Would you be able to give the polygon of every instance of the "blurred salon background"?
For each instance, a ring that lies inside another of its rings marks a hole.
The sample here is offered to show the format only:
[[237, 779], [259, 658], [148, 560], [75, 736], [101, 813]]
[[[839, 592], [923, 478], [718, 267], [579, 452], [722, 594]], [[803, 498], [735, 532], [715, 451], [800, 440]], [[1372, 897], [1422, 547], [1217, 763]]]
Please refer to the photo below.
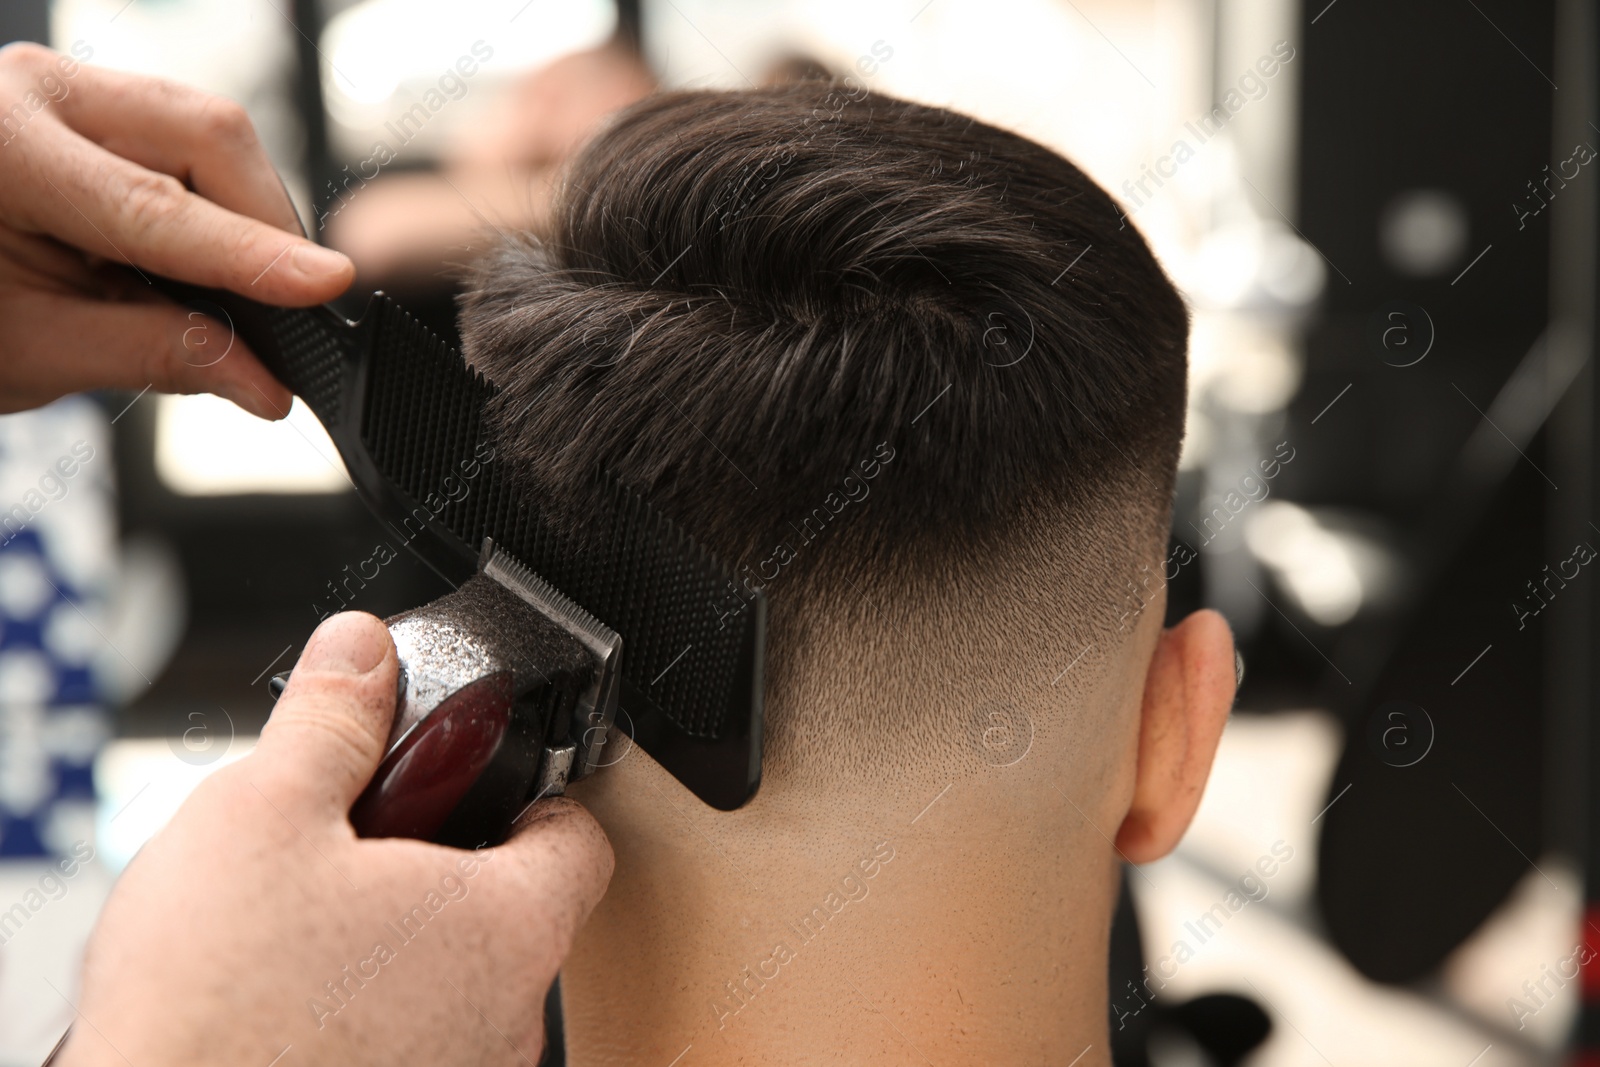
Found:
[[[1596, 745], [1594, 442], [1596, 11], [1578, 0], [885, 0], [5, 0], [0, 41], [39, 40], [92, 63], [177, 78], [245, 104], [312, 234], [354, 256], [361, 292], [386, 288], [449, 337], [457, 272], [501, 233], [540, 224], [561, 165], [612, 112], [659, 87], [729, 87], [830, 76], [971, 113], [1061, 150], [1113, 193], [1186, 295], [1193, 312], [1190, 424], [1168, 565], [1129, 582], [1130, 611], [1167, 584], [1171, 613], [1218, 607], [1240, 637], [1246, 678], [1197, 822], [1176, 854], [1130, 877], [1112, 964], [1112, 1028], [1119, 1065], [1496, 1065], [1600, 1062], [1600, 960], [1596, 791], [1590, 781]], [[347, 606], [387, 615], [432, 598], [445, 586], [409, 555], [374, 564], [384, 532], [353, 496], [333, 446], [304, 408], [269, 426], [214, 398], [127, 394], [69, 398], [37, 412], [0, 417], [0, 510], [23, 507], [0, 541], [0, 1064], [37, 1064], [68, 1023], [77, 957], [113, 877], [204, 775], [247, 752], [271, 707], [266, 680], [292, 663], [321, 614]], [[1153, 1001], [1141, 994], [1147, 966], [1165, 983]]]

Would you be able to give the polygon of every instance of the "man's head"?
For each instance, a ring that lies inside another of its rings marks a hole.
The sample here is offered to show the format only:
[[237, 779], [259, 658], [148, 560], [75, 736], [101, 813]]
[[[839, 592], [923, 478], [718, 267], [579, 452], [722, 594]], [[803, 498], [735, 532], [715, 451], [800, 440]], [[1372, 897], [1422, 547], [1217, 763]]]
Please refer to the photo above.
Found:
[[[840, 794], [892, 808], [961, 778], [993, 792], [1134, 827], [1122, 847], [1141, 861], [1169, 848], [1191, 813], [1233, 688], [1226, 630], [1211, 616], [1159, 640], [1170, 500], [1183, 427], [1188, 313], [1155, 259], [1106, 194], [1070, 162], [1025, 139], [947, 111], [815, 83], [775, 90], [660, 95], [625, 112], [571, 167], [545, 235], [502, 250], [479, 269], [462, 312], [467, 355], [502, 388], [490, 418], [509, 462], [557, 522], [580, 536], [597, 471], [609, 470], [639, 490], [769, 596], [766, 777], [753, 805], [716, 825], [775, 831], [762, 812], [819, 811]], [[1199, 761], [1146, 797], [1166, 815], [1140, 814], [1134, 775], [1150, 767], [1140, 745], [1166, 743], [1161, 772]], [[1103, 843], [1074, 817], [1062, 833], [1101, 850]], [[1151, 725], [1146, 674], [1168, 712]], [[627, 843], [618, 841], [618, 880], [626, 878]]]
[[[1020, 137], [943, 110], [815, 85], [757, 92], [662, 95], [627, 113], [573, 167], [545, 240], [501, 251], [480, 274], [463, 319], [469, 354], [503, 390], [494, 415], [516, 469], [563, 523], [581, 532], [595, 472], [607, 468], [634, 485], [751, 582], [767, 586], [773, 613], [769, 676], [775, 705], [769, 762], [781, 771], [792, 730], [782, 704], [807, 638], [873, 590], [925, 587], [952, 631], [1036, 616], [1061, 650], [1117, 642], [1128, 627], [1128, 585], [1163, 552], [1184, 407], [1187, 314], [1177, 293], [1107, 195], [1068, 161]], [[1016, 632], [959, 669], [965, 675], [1048, 667], [1039, 633]], [[877, 621], [850, 642], [894, 645], [892, 621]], [[1047, 603], [996, 602], [1033, 587]], [[1071, 601], [1043, 594], [1074, 577]]]

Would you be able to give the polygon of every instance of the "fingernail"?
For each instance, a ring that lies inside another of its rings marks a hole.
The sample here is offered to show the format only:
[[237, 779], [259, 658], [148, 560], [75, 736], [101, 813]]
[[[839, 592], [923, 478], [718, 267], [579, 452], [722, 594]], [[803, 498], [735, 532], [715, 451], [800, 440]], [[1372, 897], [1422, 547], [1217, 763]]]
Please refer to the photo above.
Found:
[[334, 250], [312, 243], [303, 243], [296, 246], [291, 257], [294, 268], [303, 275], [320, 279], [330, 276], [350, 273], [353, 269], [351, 262], [345, 255]]
[[251, 414], [269, 421], [275, 421], [282, 418], [287, 414], [287, 410], [278, 408], [268, 398], [249, 386], [230, 382], [217, 385], [214, 390], [216, 394], [240, 407]]
[[359, 612], [347, 612], [330, 617], [316, 629], [296, 665], [312, 670], [358, 675], [369, 673], [384, 660], [391, 643], [385, 627], [373, 617]]

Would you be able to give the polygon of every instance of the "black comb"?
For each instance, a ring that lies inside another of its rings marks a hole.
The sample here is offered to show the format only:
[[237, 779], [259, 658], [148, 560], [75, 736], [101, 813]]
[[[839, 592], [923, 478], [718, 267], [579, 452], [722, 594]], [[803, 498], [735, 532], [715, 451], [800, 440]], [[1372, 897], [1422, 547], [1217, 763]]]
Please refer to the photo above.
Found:
[[633, 491], [607, 474], [581, 551], [542, 520], [537, 503], [515, 490], [486, 433], [484, 407], [497, 390], [449, 346], [382, 293], [374, 295], [360, 321], [350, 322], [329, 307], [283, 310], [223, 291], [198, 288], [162, 279], [157, 287], [176, 300], [227, 323], [282, 383], [304, 400], [330, 434], [360, 496], [394, 536], [454, 586], [472, 576], [487, 537], [619, 634], [624, 642], [619, 723], [655, 759], [706, 803], [728, 811], [747, 800], [760, 781], [765, 598], [735, 584], [732, 574], [695, 540]]

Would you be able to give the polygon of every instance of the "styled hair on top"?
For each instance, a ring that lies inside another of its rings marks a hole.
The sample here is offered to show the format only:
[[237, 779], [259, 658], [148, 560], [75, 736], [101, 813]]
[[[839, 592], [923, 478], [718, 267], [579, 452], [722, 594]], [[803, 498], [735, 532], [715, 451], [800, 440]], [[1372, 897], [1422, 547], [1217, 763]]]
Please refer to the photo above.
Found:
[[824, 82], [764, 90], [659, 94], [622, 113], [569, 167], [546, 234], [519, 238], [478, 263], [463, 302], [462, 327], [467, 357], [501, 388], [489, 417], [508, 464], [556, 522], [581, 538], [598, 471], [612, 471], [758, 585], [782, 579], [781, 599], [821, 567], [831, 576], [964, 567], [1051, 515], [1115, 511], [1118, 517], [1086, 554], [1106, 562], [1164, 548], [1185, 403], [1187, 309], [1144, 243], [1104, 191], [1069, 161], [1024, 138], [954, 113]]

